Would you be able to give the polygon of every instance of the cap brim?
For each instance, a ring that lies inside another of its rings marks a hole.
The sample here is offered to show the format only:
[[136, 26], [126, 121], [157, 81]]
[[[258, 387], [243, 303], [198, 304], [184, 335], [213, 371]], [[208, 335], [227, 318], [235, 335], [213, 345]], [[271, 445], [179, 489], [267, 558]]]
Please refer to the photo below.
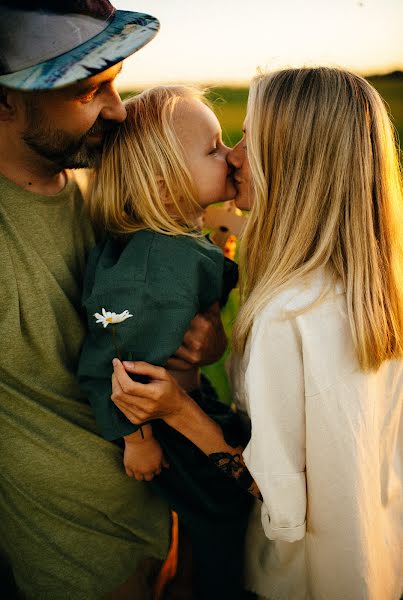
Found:
[[109, 68], [145, 46], [158, 33], [160, 25], [158, 20], [154, 17], [143, 13], [117, 10], [108, 26], [99, 34], [72, 50], [42, 63], [11, 74], [0, 76], [0, 84], [14, 89], [29, 90], [48, 90], [63, 87], [93, 76], [98, 73]]

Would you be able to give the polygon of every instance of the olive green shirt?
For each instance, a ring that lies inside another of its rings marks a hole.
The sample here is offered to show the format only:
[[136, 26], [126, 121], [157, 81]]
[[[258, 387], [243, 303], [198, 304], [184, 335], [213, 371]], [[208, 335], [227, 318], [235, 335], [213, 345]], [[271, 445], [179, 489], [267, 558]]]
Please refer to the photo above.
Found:
[[92, 229], [83, 209], [83, 201], [76, 183], [71, 180], [62, 192], [52, 197], [31, 193], [0, 177], [0, 252], [2, 268], [0, 274], [0, 326], [2, 347], [0, 357], [0, 553], [7, 557], [13, 569], [17, 584], [25, 596], [37, 600], [89, 600], [101, 598], [133, 573], [139, 560], [147, 556], [163, 558], [167, 551], [169, 531], [169, 509], [151, 490], [148, 484], [127, 478], [123, 469], [121, 450], [98, 435], [90, 406], [80, 389], [75, 375], [85, 327], [80, 307], [82, 280], [87, 255], [94, 242]]

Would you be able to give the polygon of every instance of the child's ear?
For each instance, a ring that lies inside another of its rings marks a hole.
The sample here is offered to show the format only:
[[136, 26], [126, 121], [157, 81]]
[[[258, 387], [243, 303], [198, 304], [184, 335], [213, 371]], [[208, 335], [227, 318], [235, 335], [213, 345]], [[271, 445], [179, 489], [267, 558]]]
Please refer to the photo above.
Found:
[[159, 194], [160, 197], [165, 206], [168, 208], [173, 205], [173, 202], [171, 197], [165, 180], [162, 176], [158, 176], [157, 178], [157, 182]]

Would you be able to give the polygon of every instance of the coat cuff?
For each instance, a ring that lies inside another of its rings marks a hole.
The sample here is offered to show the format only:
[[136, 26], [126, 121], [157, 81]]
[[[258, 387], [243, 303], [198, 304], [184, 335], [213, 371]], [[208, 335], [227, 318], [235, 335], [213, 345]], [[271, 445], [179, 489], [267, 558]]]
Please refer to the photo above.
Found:
[[305, 472], [300, 472], [279, 474], [268, 471], [264, 473], [254, 471], [245, 461], [261, 492], [263, 499], [261, 514], [262, 525], [266, 536], [272, 540], [280, 540], [291, 542], [302, 539], [306, 531], [306, 481]]
[[266, 505], [263, 502], [261, 510], [261, 519], [264, 532], [267, 538], [271, 540], [280, 540], [288, 542], [294, 542], [304, 538], [306, 531], [306, 521], [298, 525], [287, 527], [276, 527], [274, 523], [270, 520], [269, 511]]

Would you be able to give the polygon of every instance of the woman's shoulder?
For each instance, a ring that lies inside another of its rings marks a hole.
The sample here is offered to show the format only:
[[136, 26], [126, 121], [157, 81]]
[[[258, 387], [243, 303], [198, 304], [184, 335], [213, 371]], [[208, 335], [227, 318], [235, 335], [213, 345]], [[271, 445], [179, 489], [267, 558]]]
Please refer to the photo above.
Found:
[[260, 320], [275, 319], [279, 318], [284, 319], [287, 315], [291, 316], [314, 311], [317, 307], [327, 305], [334, 303], [336, 298], [340, 297], [344, 298], [344, 288], [342, 283], [329, 268], [321, 267], [293, 280], [271, 298], [270, 298], [257, 317]]

